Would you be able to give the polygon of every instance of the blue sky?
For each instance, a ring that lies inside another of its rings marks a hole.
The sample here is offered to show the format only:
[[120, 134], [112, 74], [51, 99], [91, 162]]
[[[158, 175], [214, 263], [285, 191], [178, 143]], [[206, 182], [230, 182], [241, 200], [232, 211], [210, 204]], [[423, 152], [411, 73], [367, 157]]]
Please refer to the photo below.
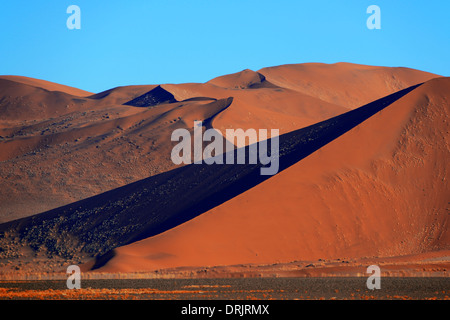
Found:
[[[373, 65], [410, 67], [450, 77], [450, 25], [449, 20], [450, 0], [411, 1], [349, 0], [344, 1], [322, 0], [311, 1], [287, 0], [270, 1], [262, 0], [139, 0], [118, 1], [82, 0], [51, 0], [31, 1], [17, 0], [0, 2], [0, 75], [20, 75], [43, 79], [76, 87], [93, 92], [98, 92], [121, 85], [194, 82], [205, 82], [217, 76], [236, 72], [246, 68], [257, 70], [264, 67], [292, 63], [317, 62], [332, 63], [341, 61]], [[81, 8], [81, 30], [70, 30], [66, 27], [67, 7], [74, 4]], [[370, 30], [366, 27], [367, 7], [374, 4], [381, 8], [381, 30]]]

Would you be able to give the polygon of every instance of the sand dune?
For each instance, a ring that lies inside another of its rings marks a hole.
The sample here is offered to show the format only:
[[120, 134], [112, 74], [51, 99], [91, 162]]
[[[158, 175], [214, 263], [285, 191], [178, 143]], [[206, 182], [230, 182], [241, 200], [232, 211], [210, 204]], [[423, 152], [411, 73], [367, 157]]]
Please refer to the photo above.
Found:
[[170, 140], [172, 131], [178, 128], [191, 128], [195, 119], [206, 120], [224, 107], [221, 101], [190, 101], [177, 103], [164, 104], [152, 109], [120, 105], [111, 105], [76, 111], [60, 118], [21, 124], [0, 130], [0, 162], [0, 195], [1, 203], [0, 218], [2, 222], [49, 210], [165, 171], [175, 167], [170, 158], [172, 144]]
[[269, 88], [276, 88], [278, 87], [266, 80], [265, 76], [260, 73], [248, 69], [243, 70], [243, 71], [228, 75], [218, 77], [206, 82], [214, 85], [230, 89], [246, 89]]
[[[0, 223], [46, 211], [173, 169], [174, 165], [170, 160], [170, 133], [177, 127], [191, 128], [195, 119], [200, 120], [210, 115], [202, 106], [215, 100], [233, 98], [231, 105], [215, 114], [213, 125], [222, 131], [228, 128], [278, 128], [281, 134], [291, 132], [338, 115], [350, 110], [345, 99], [356, 95], [358, 101], [381, 97], [400, 87], [425, 81], [434, 75], [415, 70], [399, 68], [366, 67], [350, 64], [327, 65], [323, 64], [283, 66], [252, 71], [248, 70], [214, 79], [206, 83], [164, 84], [160, 87], [171, 94], [179, 102], [159, 105], [152, 110], [124, 105], [158, 87], [158, 85], [146, 85], [118, 87], [95, 94], [41, 80], [14, 76], [0, 76]], [[393, 77], [402, 85], [386, 87], [385, 83]], [[313, 86], [302, 87], [303, 79], [309, 79]], [[374, 86], [361, 86], [370, 82], [373, 77]], [[327, 90], [328, 95], [322, 96], [325, 86], [329, 86]], [[366, 90], [370, 95], [364, 99]]]
[[160, 86], [157, 86], [148, 92], [144, 94], [125, 103], [125, 105], [129, 105], [139, 107], [152, 107], [156, 106], [160, 104], [171, 103], [177, 102], [172, 94]]
[[194, 96], [207, 96], [217, 98], [234, 97], [233, 105], [224, 112], [216, 119], [215, 126], [222, 131], [228, 128], [278, 128], [282, 134], [319, 122], [370, 102], [407, 87], [429, 80], [439, 76], [433, 74], [411, 69], [399, 68], [373, 67], [347, 63], [329, 64], [312, 63], [306, 64], [286, 65], [262, 69], [256, 72], [248, 69], [236, 73], [215, 78], [204, 84], [165, 85], [177, 97], [184, 99]]
[[389, 68], [383, 67], [361, 65], [349, 63], [323, 64], [324, 63], [307, 63], [303, 64], [294, 64], [263, 68], [257, 72], [265, 76], [268, 81], [278, 86], [291, 89], [320, 99], [331, 103], [350, 108], [355, 108], [407, 87], [438, 77], [437, 75], [417, 70], [400, 67]]
[[151, 270], [184, 266], [209, 266], [254, 263], [259, 264], [302, 260], [405, 255], [450, 248], [450, 234], [448, 228], [448, 201], [450, 193], [448, 168], [449, 150], [449, 98], [450, 78], [430, 80], [356, 127], [281, 173], [196, 218], [163, 233], [114, 250], [115, 255], [100, 271], [112, 271]]
[[130, 86], [124, 86], [112, 88], [96, 94], [89, 96], [90, 99], [96, 100], [96, 103], [103, 106], [114, 105], [122, 105], [131, 100], [157, 87], [157, 85], [134, 85]]
[[281, 134], [305, 127], [343, 113], [350, 109], [343, 107], [331, 104], [310, 96], [287, 89], [277, 88], [239, 89], [231, 89], [221, 88], [208, 84], [197, 84], [165, 85], [165, 87], [173, 93], [177, 99], [186, 99], [192, 96], [201, 96], [219, 98], [233, 97], [233, 104], [222, 113], [215, 119], [214, 126], [223, 132], [227, 129], [234, 128], [234, 129], [241, 128], [245, 130], [250, 128], [259, 129], [266, 129], [275, 128], [279, 129]]
[[58, 91], [66, 93], [70, 95], [82, 97], [86, 97], [92, 95], [92, 93], [87, 91], [72, 87], [51, 82], [39, 79], [37, 79], [21, 76], [0, 76], [0, 79], [8, 80], [44, 89], [48, 91]]
[[18, 82], [0, 78], [0, 121], [3, 122], [6, 120], [11, 121], [22, 121], [45, 120], [67, 114], [76, 111], [86, 110], [92, 106], [87, 99], [59, 91], [49, 91], [46, 89]]
[[[445, 167], [448, 154], [448, 107], [446, 103], [449, 78], [428, 81], [425, 85], [411, 87], [341, 115], [305, 128], [280, 136], [280, 173], [274, 177], [260, 176], [258, 165], [187, 165], [42, 214], [0, 225], [2, 255], [24, 257], [30, 254], [49, 255], [78, 260], [103, 255], [84, 266], [103, 271], [140, 271], [164, 268], [246, 264], [284, 263], [301, 260], [372, 257], [410, 254], [449, 248], [446, 210], [448, 188]], [[193, 121], [191, 117], [200, 115], [204, 119], [214, 119], [233, 105], [232, 98], [215, 101], [203, 99], [160, 105], [156, 108], [133, 108], [146, 113], [145, 118], [155, 115], [153, 123], [159, 125], [179, 113], [181, 120], [171, 126], [184, 127], [183, 121]], [[120, 124], [125, 128], [133, 128], [134, 119]], [[422, 192], [426, 193], [427, 201], [420, 200]], [[128, 117], [141, 117], [139, 112]]]

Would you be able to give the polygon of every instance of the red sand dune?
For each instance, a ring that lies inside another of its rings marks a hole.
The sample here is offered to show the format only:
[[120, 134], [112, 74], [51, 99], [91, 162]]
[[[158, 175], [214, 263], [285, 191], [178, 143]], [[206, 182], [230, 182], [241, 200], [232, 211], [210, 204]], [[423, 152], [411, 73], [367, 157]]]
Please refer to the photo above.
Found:
[[349, 108], [355, 108], [407, 87], [435, 78], [437, 75], [413, 69], [401, 67], [394, 67], [390, 68], [374, 66], [361, 65], [349, 63], [323, 64], [324, 63], [307, 63], [303, 64], [293, 64], [264, 68], [258, 71], [265, 76], [267, 80], [275, 85], [290, 89], [307, 94], [325, 101]]
[[66, 93], [74, 96], [85, 97], [92, 95], [91, 92], [86, 91], [76, 88], [47, 81], [43, 80], [37, 79], [21, 76], [15, 76], [9, 75], [11, 76], [0, 76], [0, 79], [8, 80], [44, 89], [48, 91], [58, 91]]
[[214, 123], [214, 127], [224, 132], [228, 128], [241, 128], [245, 130], [249, 128], [275, 128], [279, 129], [281, 134], [289, 132], [327, 119], [350, 110], [347, 108], [329, 103], [302, 93], [283, 88], [277, 88], [265, 87], [249, 89], [235, 88], [230, 89], [216, 86], [208, 82], [204, 84], [193, 84], [163, 85], [180, 100], [198, 96], [210, 97], [220, 99], [233, 96], [233, 104], [217, 117]]
[[[148, 111], [123, 104], [152, 90], [156, 85], [127, 86], [114, 88], [94, 95], [88, 92], [46, 81], [16, 76], [0, 76], [0, 222], [27, 216], [63, 205], [169, 170], [174, 167], [169, 158], [167, 141], [174, 124], [190, 128], [194, 119], [201, 120], [203, 115], [190, 110], [189, 116], [176, 110], [180, 104]], [[178, 101], [198, 97], [206, 97], [218, 99], [235, 98], [230, 106], [215, 117], [213, 126], [223, 131], [227, 128], [278, 128], [281, 134], [307, 126], [340, 114], [358, 105], [386, 95], [400, 88], [425, 81], [435, 76], [425, 72], [403, 68], [370, 67], [352, 64], [300, 64], [261, 69], [257, 72], [246, 70], [234, 74], [216, 78], [204, 84], [166, 84], [161, 87], [173, 94]], [[157, 117], [173, 107], [173, 112], [163, 117]], [[195, 101], [198, 105], [209, 102]]]
[[438, 75], [406, 68], [392, 68], [368, 66], [346, 63], [329, 64], [315, 63], [306, 63], [264, 68], [256, 72], [248, 69], [233, 74], [217, 77], [204, 84], [165, 85], [171, 92], [183, 99], [193, 96], [207, 96], [217, 98], [234, 97], [233, 105], [215, 119], [215, 127], [223, 131], [227, 128], [278, 128], [281, 134], [310, 125], [337, 115], [413, 85], [435, 78]]
[[278, 88], [278, 87], [266, 80], [264, 75], [260, 73], [253, 71], [249, 69], [244, 70], [236, 73], [223, 76], [217, 77], [207, 82], [213, 85], [230, 89], [245, 89], [268, 88]]
[[[67, 114], [76, 111], [85, 110], [89, 109], [92, 105], [87, 99], [80, 97], [71, 95], [65, 92], [57, 91], [50, 91], [44, 88], [38, 87], [31, 85], [6, 79], [0, 78], [0, 98], [1, 96], [0, 121], [3, 122], [6, 120], [11, 122], [16, 121], [22, 121], [45, 120]], [[0, 124], [0, 128], [8, 126]]]
[[450, 193], [448, 168], [449, 150], [449, 106], [450, 78], [441, 78], [428, 81], [372, 117], [296, 164], [264, 182], [198, 217], [163, 233], [116, 249], [115, 256], [99, 271], [112, 272], [140, 271], [185, 266], [211, 266], [256, 263], [261, 264], [302, 260], [408, 255], [450, 248], [448, 204]]

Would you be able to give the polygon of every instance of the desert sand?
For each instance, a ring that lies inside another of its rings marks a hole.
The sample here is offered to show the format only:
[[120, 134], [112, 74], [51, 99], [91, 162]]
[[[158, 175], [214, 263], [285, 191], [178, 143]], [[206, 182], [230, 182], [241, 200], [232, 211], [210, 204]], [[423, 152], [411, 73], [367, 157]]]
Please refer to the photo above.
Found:
[[[2, 270], [29, 272], [35, 261], [41, 261], [37, 269], [59, 271], [68, 263], [82, 264], [84, 270], [99, 274], [110, 273], [159, 272], [168, 270], [181, 277], [199, 270], [216, 270], [215, 274], [270, 274], [271, 266], [281, 264], [288, 275], [359, 274], [366, 262], [382, 262], [392, 258], [391, 265], [429, 275], [435, 271], [446, 276], [450, 246], [448, 223], [449, 178], [447, 170], [449, 155], [449, 79], [413, 69], [366, 66], [344, 63], [330, 65], [313, 63], [265, 68], [257, 71], [247, 70], [213, 79], [205, 83], [167, 84], [118, 87], [96, 94], [39, 80], [13, 76], [0, 76], [0, 222]], [[192, 130], [193, 120], [200, 120], [221, 131], [230, 128], [280, 129], [282, 171], [270, 178], [260, 179], [255, 166], [175, 166], [170, 159], [171, 134], [177, 127]], [[311, 273], [308, 265], [321, 260], [323, 268]], [[343, 271], [333, 265], [341, 261], [354, 261]], [[256, 266], [259, 271], [246, 273], [248, 266]], [[430, 254], [437, 264], [429, 263]]]
[[[174, 168], [173, 164], [167, 156], [167, 136], [176, 124], [191, 129], [193, 119], [202, 120], [202, 114], [195, 115], [191, 110], [192, 119], [178, 119], [183, 115], [174, 109], [171, 115], [166, 114], [160, 118], [168, 109], [161, 108], [146, 110], [124, 104], [154, 89], [157, 85], [126, 86], [114, 88], [95, 94], [41, 80], [15, 76], [0, 76], [0, 223], [42, 212], [86, 198]], [[278, 128], [282, 134], [307, 126], [343, 113], [353, 108], [412, 85], [425, 81], [438, 76], [413, 69], [373, 67], [345, 63], [336, 65], [318, 64], [287, 65], [254, 71], [248, 70], [216, 78], [206, 83], [164, 84], [160, 86], [171, 93], [177, 101], [200, 97], [215, 99], [226, 99], [233, 96], [233, 103], [214, 118], [214, 127], [223, 131], [228, 128]], [[206, 103], [208, 99], [197, 103]]]
[[0, 76], [0, 79], [9, 80], [15, 82], [20, 83], [39, 88], [49, 91], [57, 91], [66, 93], [70, 95], [84, 97], [91, 96], [93, 93], [87, 91], [72, 87], [60, 84], [39, 79], [32, 78], [21, 76], [10, 76], [4, 75], [6, 76]]
[[208, 266], [253, 263], [287, 262], [295, 260], [312, 260], [345, 257], [398, 256], [449, 248], [448, 213], [449, 186], [448, 181], [449, 137], [448, 133], [449, 107], [447, 102], [450, 82], [448, 78], [432, 80], [419, 87], [358, 126], [301, 161], [270, 179], [192, 220], [156, 236], [116, 249], [114, 256], [101, 271], [148, 270], [186, 266]]

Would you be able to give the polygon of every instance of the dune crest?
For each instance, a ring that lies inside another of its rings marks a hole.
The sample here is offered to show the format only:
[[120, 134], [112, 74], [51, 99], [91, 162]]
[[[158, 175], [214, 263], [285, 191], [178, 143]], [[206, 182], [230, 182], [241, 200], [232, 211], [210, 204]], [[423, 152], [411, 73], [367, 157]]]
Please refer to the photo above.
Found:
[[306, 94], [320, 99], [327, 102], [350, 108], [355, 108], [407, 87], [430, 80], [440, 76], [430, 73], [412, 69], [400, 67], [385, 67], [371, 66], [348, 63], [325, 64], [321, 63], [307, 63], [303, 64], [294, 64], [263, 68], [257, 72], [264, 75], [268, 81], [280, 87], [286, 88]]
[[268, 88], [276, 88], [278, 87], [266, 80], [265, 76], [258, 72], [253, 71], [249, 69], [244, 70], [236, 73], [223, 76], [217, 77], [207, 82], [207, 83], [215, 85], [221, 87], [231, 89], [245, 89]]
[[92, 93], [87, 91], [72, 87], [44, 80], [37, 79], [21, 76], [6, 75], [4, 76], [0, 76], [0, 79], [4, 79], [36, 87], [41, 88], [48, 91], [58, 91], [66, 93], [70, 95], [82, 97], [86, 97], [92, 95]]

